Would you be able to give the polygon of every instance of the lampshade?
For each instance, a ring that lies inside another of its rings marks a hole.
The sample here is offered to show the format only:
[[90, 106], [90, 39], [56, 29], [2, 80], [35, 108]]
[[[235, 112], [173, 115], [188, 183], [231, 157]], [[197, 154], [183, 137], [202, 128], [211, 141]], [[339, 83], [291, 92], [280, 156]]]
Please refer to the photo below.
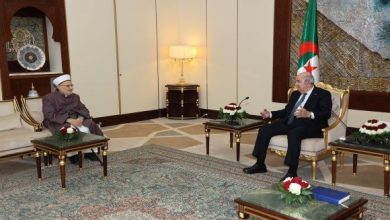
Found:
[[175, 46], [170, 46], [169, 54], [171, 58], [178, 59], [191, 59], [195, 57], [196, 53], [196, 48], [191, 46], [181, 45], [173, 45]]

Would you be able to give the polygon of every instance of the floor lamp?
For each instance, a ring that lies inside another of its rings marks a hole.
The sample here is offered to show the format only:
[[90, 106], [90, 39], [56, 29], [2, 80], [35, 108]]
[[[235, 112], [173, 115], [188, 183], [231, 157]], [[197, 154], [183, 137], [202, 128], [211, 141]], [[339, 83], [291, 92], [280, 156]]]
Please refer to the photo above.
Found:
[[170, 57], [177, 61], [181, 62], [181, 73], [179, 81], [179, 84], [186, 84], [185, 79], [184, 81], [183, 68], [184, 62], [188, 62], [192, 60], [195, 57], [196, 53], [196, 48], [191, 46], [183, 45], [174, 45], [169, 47], [169, 53]]

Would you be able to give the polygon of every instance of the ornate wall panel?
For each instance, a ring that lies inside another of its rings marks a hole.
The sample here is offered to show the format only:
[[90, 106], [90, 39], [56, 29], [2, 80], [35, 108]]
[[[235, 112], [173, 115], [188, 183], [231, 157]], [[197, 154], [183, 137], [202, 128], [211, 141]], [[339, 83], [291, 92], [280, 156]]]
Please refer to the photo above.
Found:
[[[337, 87], [344, 88], [349, 87], [354, 90], [365, 91], [390, 92], [390, 60], [382, 58], [378, 53], [372, 52], [365, 46], [344, 31], [320, 13], [318, 13], [318, 34], [320, 53], [320, 75], [321, 81], [331, 84]], [[297, 68], [298, 53], [306, 9], [306, 0], [294, 0], [292, 3], [290, 58], [290, 85], [294, 84]]]
[[[378, 54], [370, 51], [359, 42], [350, 36], [330, 21], [319, 13], [318, 18], [319, 43], [320, 53], [320, 72], [321, 81], [332, 84], [337, 87], [345, 88], [349, 86], [351, 90], [349, 109], [383, 112], [390, 112], [390, 105], [388, 104], [390, 99], [390, 60], [381, 58]], [[287, 92], [289, 85], [293, 85], [297, 67], [297, 53], [301, 35], [306, 5], [305, 0], [275, 0], [275, 30], [285, 30], [274, 33], [273, 92], [272, 101], [285, 103], [287, 100]], [[283, 12], [287, 12], [292, 11], [290, 16], [278, 16]], [[390, 38], [386, 31], [385, 37]], [[285, 79], [290, 79], [287, 83]]]

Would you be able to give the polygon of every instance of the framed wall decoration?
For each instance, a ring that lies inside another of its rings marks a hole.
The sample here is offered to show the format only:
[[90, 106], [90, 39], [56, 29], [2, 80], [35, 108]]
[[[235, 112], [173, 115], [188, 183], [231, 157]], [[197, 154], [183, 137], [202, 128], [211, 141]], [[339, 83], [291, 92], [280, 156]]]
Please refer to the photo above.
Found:
[[[7, 60], [9, 65], [9, 72], [12, 73], [35, 71], [48, 71], [50, 67], [48, 61], [46, 65], [47, 45], [46, 26], [45, 21], [45, 17], [43, 14], [36, 17], [24, 16], [13, 16], [11, 20], [10, 28], [12, 36], [11, 40], [6, 43]], [[27, 50], [29, 51], [30, 56], [26, 56]], [[18, 54], [23, 54], [23, 56], [18, 56]], [[24, 47], [22, 51], [19, 50]]]

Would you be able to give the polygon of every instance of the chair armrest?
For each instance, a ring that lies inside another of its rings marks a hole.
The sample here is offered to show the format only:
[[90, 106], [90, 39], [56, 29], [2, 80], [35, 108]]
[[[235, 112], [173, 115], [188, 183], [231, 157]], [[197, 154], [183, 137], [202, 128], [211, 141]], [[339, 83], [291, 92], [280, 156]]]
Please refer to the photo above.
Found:
[[[14, 98], [14, 105], [15, 109], [19, 114], [22, 120], [22, 123], [24, 127], [31, 128], [32, 126], [32, 130], [37, 131], [42, 131], [42, 125], [34, 120], [32, 118], [25, 108], [21, 108], [21, 106], [15, 96]], [[22, 102], [23, 104], [23, 101]]]
[[329, 146], [328, 148], [328, 143], [335, 140], [339, 139], [340, 137], [344, 137], [346, 133], [346, 128], [342, 123], [338, 123], [337, 126], [330, 126], [323, 129], [322, 128], [324, 139], [324, 143], [327, 149], [330, 150]]

